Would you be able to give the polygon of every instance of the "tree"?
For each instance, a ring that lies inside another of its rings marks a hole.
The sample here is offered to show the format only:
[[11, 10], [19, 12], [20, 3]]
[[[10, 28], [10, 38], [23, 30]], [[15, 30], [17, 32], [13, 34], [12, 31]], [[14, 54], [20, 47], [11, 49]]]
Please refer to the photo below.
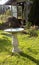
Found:
[[33, 23], [31, 24], [39, 25], [39, 0], [34, 0], [33, 3], [33, 4], [30, 11], [29, 16], [29, 21]]

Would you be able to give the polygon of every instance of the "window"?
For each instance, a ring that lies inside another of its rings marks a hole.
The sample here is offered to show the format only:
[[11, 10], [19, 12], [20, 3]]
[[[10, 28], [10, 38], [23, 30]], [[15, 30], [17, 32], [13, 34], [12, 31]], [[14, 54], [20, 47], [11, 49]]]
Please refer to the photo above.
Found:
[[17, 6], [12, 6], [12, 15], [17, 18]]
[[18, 6], [18, 19], [22, 19], [22, 6]]

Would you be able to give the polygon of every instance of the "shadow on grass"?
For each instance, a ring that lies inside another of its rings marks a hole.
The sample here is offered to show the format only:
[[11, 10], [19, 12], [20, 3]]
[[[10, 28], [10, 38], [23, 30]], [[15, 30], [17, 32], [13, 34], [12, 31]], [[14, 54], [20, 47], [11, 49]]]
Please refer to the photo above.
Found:
[[38, 65], [39, 65], [39, 60], [37, 60], [31, 56], [22, 52], [19, 53], [19, 54], [24, 57], [25, 57], [29, 59]]
[[[19, 55], [15, 53], [13, 53], [13, 55], [10, 55], [10, 56], [5, 58], [5, 60], [2, 62], [3, 65], [5, 62], [8, 62], [6, 61], [9, 58], [13, 56], [19, 56], [19, 57], [22, 56], [29, 59], [38, 65], [39, 65], [39, 60], [37, 60], [31, 56], [22, 52], [19, 53]], [[21, 55], [19, 56], [19, 55]]]
[[11, 53], [11, 55], [10, 55], [4, 59], [4, 62], [3, 60], [2, 65], [7, 62], [6, 60], [11, 57], [14, 56], [22, 56], [28, 59], [29, 59], [38, 65], [39, 65], [39, 60], [37, 60], [31, 56], [22, 52], [18, 53], [17, 54], [15, 53]]
[[31, 52], [36, 55], [39, 53], [37, 52], [36, 49], [27, 48], [29, 52]]

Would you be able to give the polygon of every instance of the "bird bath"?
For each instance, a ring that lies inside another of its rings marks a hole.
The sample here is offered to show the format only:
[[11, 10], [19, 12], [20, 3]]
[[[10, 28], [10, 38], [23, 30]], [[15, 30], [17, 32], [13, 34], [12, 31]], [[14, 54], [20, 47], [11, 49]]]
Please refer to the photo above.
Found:
[[13, 47], [12, 52], [21, 52], [21, 50], [17, 47], [19, 46], [17, 37], [17, 33], [21, 33], [24, 29], [25, 28], [8, 28], [10, 29], [6, 29], [3, 31], [8, 32], [12, 34], [12, 45]]

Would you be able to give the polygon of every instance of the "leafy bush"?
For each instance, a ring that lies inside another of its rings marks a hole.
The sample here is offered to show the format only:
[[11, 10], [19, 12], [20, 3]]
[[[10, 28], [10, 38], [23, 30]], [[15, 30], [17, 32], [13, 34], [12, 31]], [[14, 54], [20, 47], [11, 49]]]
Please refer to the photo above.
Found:
[[1, 24], [0, 25], [0, 29], [3, 30], [1, 29], [12, 28], [20, 28], [21, 26], [21, 25], [18, 20], [17, 18], [11, 16], [7, 18], [6, 22], [5, 22]]
[[25, 26], [26, 29], [29, 29], [31, 27], [32, 23], [31, 22], [27, 22]]
[[34, 36], [38, 36], [37, 32], [35, 31], [37, 30], [32, 29], [30, 30], [29, 31], [30, 37]]

